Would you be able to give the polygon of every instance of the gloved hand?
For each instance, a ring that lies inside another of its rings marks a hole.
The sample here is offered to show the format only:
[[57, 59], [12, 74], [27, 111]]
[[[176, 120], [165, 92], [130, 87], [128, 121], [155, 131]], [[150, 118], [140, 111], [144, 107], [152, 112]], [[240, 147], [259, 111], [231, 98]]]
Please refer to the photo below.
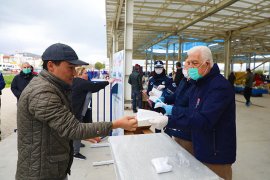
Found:
[[165, 109], [166, 113], [166, 115], [172, 115], [172, 110], [173, 106], [171, 105], [163, 105], [162, 107]]
[[161, 98], [156, 98], [154, 102], [155, 103], [160, 103], [164, 102], [164, 97], [159, 97]]
[[149, 93], [149, 96], [154, 96], [154, 94], [151, 90]]
[[160, 116], [154, 118], [156, 119], [153, 119], [149, 120], [149, 123], [155, 128], [160, 130], [164, 128], [168, 123], [168, 117], [164, 115]]
[[172, 115], [172, 110], [173, 106], [171, 105], [166, 105], [166, 104], [162, 102], [159, 102], [155, 103], [154, 109], [155, 107], [155, 109], [160, 107], [164, 109], [166, 112], [165, 114], [168, 115]]
[[165, 85], [160, 85], [156, 88], [159, 90], [163, 90], [165, 87]]

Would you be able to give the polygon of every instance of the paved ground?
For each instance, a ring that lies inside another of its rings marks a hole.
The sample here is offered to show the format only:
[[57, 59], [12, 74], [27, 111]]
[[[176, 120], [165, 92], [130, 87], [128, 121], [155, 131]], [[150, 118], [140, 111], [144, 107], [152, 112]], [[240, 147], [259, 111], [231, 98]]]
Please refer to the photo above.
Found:
[[[270, 130], [269, 132], [270, 126], [270, 95], [264, 95], [264, 97], [260, 97], [252, 98], [253, 105], [249, 107], [244, 106], [244, 99], [242, 95], [236, 95], [237, 115], [237, 160], [233, 167], [233, 180], [240, 180], [269, 179], [270, 175]], [[11, 89], [6, 89], [3, 91], [2, 102], [2, 119], [1, 127], [5, 139], [0, 144], [0, 179], [7, 180], [13, 180], [16, 168], [17, 153], [16, 148], [16, 134], [12, 132], [16, 125], [16, 100], [9, 90]], [[112, 159], [109, 148], [108, 147], [102, 148], [90, 148], [90, 143], [86, 142], [86, 147], [81, 149], [81, 152], [89, 158], [85, 161], [75, 160], [72, 169], [72, 175], [68, 178], [72, 180], [78, 179], [83, 180], [89, 179], [96, 180], [112, 180], [116, 179], [113, 165], [109, 165], [97, 167], [92, 167], [92, 162]], [[125, 114], [133, 114], [129, 111], [126, 111]], [[106, 112], [109, 110], [106, 104]], [[97, 103], [95, 99], [94, 104]]]

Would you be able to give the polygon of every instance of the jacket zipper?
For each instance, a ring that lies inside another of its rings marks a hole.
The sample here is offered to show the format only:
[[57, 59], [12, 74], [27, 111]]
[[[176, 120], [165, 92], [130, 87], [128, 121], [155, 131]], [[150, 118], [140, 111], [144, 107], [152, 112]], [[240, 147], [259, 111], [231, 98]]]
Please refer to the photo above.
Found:
[[214, 128], [213, 133], [213, 140], [214, 152], [215, 157], [217, 155], [216, 148], [216, 131]]

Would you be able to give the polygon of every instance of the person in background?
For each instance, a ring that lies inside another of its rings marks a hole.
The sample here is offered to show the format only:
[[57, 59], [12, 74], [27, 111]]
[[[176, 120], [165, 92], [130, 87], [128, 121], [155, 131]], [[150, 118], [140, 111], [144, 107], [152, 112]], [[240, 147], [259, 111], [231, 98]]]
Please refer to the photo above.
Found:
[[250, 99], [252, 92], [253, 83], [254, 79], [253, 73], [251, 72], [250, 68], [247, 68], [246, 70], [247, 74], [246, 72], [245, 84], [244, 91], [244, 96], [246, 100], [245, 106], [246, 105], [248, 108], [251, 104]]
[[132, 99], [132, 103], [133, 113], [137, 113], [137, 105], [138, 107], [138, 108], [142, 108], [142, 92], [143, 88], [142, 83], [142, 76], [140, 74], [140, 66], [137, 64], [136, 64], [133, 71], [130, 75], [128, 81], [128, 82], [131, 86]]
[[164, 97], [173, 94], [176, 89], [176, 85], [173, 81], [173, 79], [167, 76], [166, 75], [165, 70], [163, 64], [163, 62], [158, 60], [159, 61], [155, 61], [154, 65], [154, 69], [153, 76], [150, 77], [149, 80], [147, 91], [147, 95], [151, 95], [152, 94], [151, 90], [152, 92], [153, 87], [157, 88], [158, 90], [163, 91], [163, 95]]
[[37, 76], [38, 74], [38, 73], [34, 71], [34, 67], [31, 65], [30, 64], [31, 71], [33, 75]]
[[178, 86], [180, 82], [184, 77], [183, 72], [182, 74], [182, 70], [181, 63], [180, 62], [176, 62], [176, 70], [177, 68], [175, 75], [174, 81], [176, 85], [177, 86]]
[[0, 109], [1, 107], [1, 99], [2, 91], [5, 87], [6, 84], [2, 73], [0, 71]]
[[16, 97], [18, 101], [22, 92], [32, 79], [35, 75], [33, 74], [32, 73], [30, 64], [28, 62], [24, 62], [22, 65], [22, 69], [20, 73], [13, 78], [11, 85], [11, 90]]
[[[190, 94], [189, 101], [189, 108], [186, 110], [183, 109], [180, 118], [171, 119], [166, 116], [161, 116], [160, 118], [150, 121], [154, 127], [161, 124], [164, 126], [182, 129], [187, 128], [191, 128], [194, 156], [205, 165], [223, 179], [228, 180], [232, 180], [232, 165], [236, 159], [236, 117], [235, 96], [233, 88], [227, 79], [226, 79], [221, 75], [217, 64], [214, 65], [211, 50], [205, 46], [197, 46], [192, 48], [187, 52], [188, 56], [185, 62], [185, 66], [188, 70], [188, 74], [191, 79], [195, 81], [194, 86]], [[179, 108], [169, 105], [164, 105], [163, 107], [169, 116], [179, 112]]]
[[[176, 88], [176, 84], [173, 81], [173, 79], [167, 76], [166, 76], [164, 67], [163, 66], [163, 62], [158, 60], [159, 61], [155, 61], [154, 66], [154, 72], [152, 77], [150, 77], [147, 90], [147, 95], [153, 95], [152, 89], [155, 87], [157, 90], [162, 91], [162, 98], [166, 98], [166, 96], [170, 96], [171, 95], [175, 92]], [[164, 110], [161, 108], [154, 108], [155, 104], [154, 101], [151, 106], [152, 106], [152, 110], [155, 110], [153, 111], [164, 113]], [[155, 132], [161, 132], [161, 131], [156, 129]]]
[[234, 85], [236, 78], [234, 72], [232, 71], [228, 77], [228, 81], [230, 82], [233, 87], [234, 87]]
[[[2, 74], [0, 71], [0, 128], [1, 126], [1, 99], [2, 91], [5, 87], [6, 84]], [[1, 127], [0, 129], [0, 142], [1, 140]]]
[[[73, 80], [72, 85], [72, 111], [77, 119], [81, 122], [86, 123], [92, 123], [92, 111], [91, 107], [92, 93], [98, 92], [100, 90], [105, 88], [109, 83], [113, 83], [115, 79], [111, 79], [107, 81], [96, 82], [96, 83], [92, 82], [88, 80], [88, 75], [87, 70], [83, 67], [76, 67], [76, 76]], [[81, 143], [80, 139], [73, 141], [74, 152], [73, 154], [74, 158], [82, 160], [86, 160], [86, 157], [80, 153], [80, 147], [84, 147], [85, 145]], [[88, 140], [93, 143], [100, 142], [100, 137], [94, 138], [88, 139]]]
[[17, 145], [18, 155], [16, 175], [16, 180], [43, 179], [51, 179], [63, 180], [68, 178], [73, 159], [73, 139], [86, 139], [95, 137], [108, 135], [112, 129], [121, 128], [131, 131], [135, 131], [138, 124], [134, 116], [126, 116], [111, 122], [81, 123], [79, 121], [72, 112], [71, 102], [71, 86], [76, 72], [75, 67], [81, 65], [88, 65], [88, 63], [79, 60], [77, 54], [70, 46], [61, 43], [57, 43], [48, 47], [44, 52], [42, 56], [43, 64], [43, 69], [36, 78], [32, 80], [22, 93], [18, 103], [17, 113], [18, 141]]

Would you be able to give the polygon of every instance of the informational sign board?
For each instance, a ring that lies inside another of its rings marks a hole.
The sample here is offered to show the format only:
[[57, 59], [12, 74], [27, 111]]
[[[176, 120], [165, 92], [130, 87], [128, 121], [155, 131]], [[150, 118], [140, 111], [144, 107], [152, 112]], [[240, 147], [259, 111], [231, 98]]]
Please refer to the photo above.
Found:
[[[118, 52], [113, 55], [112, 75], [112, 77], [116, 79], [115, 83], [112, 86], [112, 119], [115, 120], [120, 118], [124, 116], [124, 85], [125, 71], [124, 56], [124, 52], [123, 50]], [[115, 136], [120, 135], [124, 135], [124, 130], [122, 129], [114, 129], [112, 135]]]

